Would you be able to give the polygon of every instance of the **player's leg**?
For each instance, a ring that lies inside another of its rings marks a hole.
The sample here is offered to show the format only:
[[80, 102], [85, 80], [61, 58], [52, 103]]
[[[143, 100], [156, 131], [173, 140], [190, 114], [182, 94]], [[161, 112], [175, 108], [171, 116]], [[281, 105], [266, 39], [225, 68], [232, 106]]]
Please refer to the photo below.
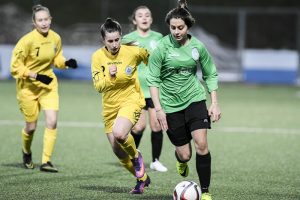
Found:
[[138, 148], [142, 137], [143, 135], [143, 133], [146, 127], [146, 110], [142, 109], [140, 117], [138, 121], [133, 128], [132, 127], [131, 133], [134, 139], [136, 146], [136, 148]]
[[55, 110], [45, 110], [46, 127], [45, 128], [44, 132], [43, 147], [42, 160], [42, 164], [40, 168], [41, 171], [50, 172], [58, 172], [57, 168], [54, 167], [51, 161], [52, 153], [53, 155], [54, 147], [56, 142], [57, 134], [57, 127], [56, 129], [57, 121], [57, 111]]
[[42, 159], [42, 166], [41, 164], [40, 169], [41, 171], [50, 172], [58, 172], [57, 168], [54, 167], [51, 161], [51, 159], [54, 149], [56, 143], [57, 133], [57, 120], [58, 116], [59, 100], [58, 94], [56, 90], [53, 90], [52, 92], [46, 93], [43, 94], [40, 101], [41, 107], [44, 111], [45, 115], [45, 120], [46, 126], [44, 130], [43, 148]]
[[168, 170], [167, 169], [159, 160], [161, 154], [163, 143], [163, 133], [161, 129], [161, 127], [158, 121], [156, 116], [156, 112], [153, 104], [153, 107], [149, 107], [148, 110], [149, 116], [149, 120], [151, 131], [151, 135], [152, 155], [152, 161], [150, 165], [150, 168], [161, 172], [165, 172]]
[[190, 143], [180, 146], [176, 146], [175, 155], [175, 156], [177, 160], [176, 167], [178, 174], [179, 174], [183, 177], [187, 177], [189, 175], [189, 171], [188, 162], [192, 156], [191, 145]]
[[37, 124], [36, 120], [35, 122], [26, 122], [26, 126], [25, 129], [22, 129], [22, 145], [23, 163], [24, 167], [28, 169], [33, 169], [34, 167], [34, 165], [32, 161], [32, 157], [31, 146], [33, 138], [33, 137]]
[[133, 102], [129, 102], [125, 104], [126, 106], [121, 107], [119, 110], [112, 129], [112, 132], [115, 138], [120, 145], [129, 156], [131, 158], [136, 171], [136, 177], [141, 179], [144, 175], [145, 169], [144, 164], [141, 153], [137, 150], [133, 137], [130, 133], [130, 132], [132, 128], [137, 122], [139, 120], [142, 108], [143, 105], [136, 104], [133, 100]]
[[22, 149], [24, 153], [29, 154], [31, 153], [31, 146], [34, 132], [35, 132], [37, 124], [37, 121], [33, 121], [35, 122], [26, 122], [26, 125], [24, 129], [22, 129], [22, 143], [23, 149]]
[[39, 108], [38, 103], [36, 99], [34, 99], [34, 96], [29, 95], [21, 98], [19, 96], [19, 103], [20, 109], [24, 116], [26, 124], [24, 130], [23, 128], [21, 132], [22, 138], [22, 146], [23, 164], [25, 168], [29, 169], [33, 169], [34, 165], [32, 161], [32, 157], [31, 146], [35, 130], [36, 130], [38, 116], [39, 112]]
[[196, 157], [196, 167], [201, 187], [202, 195], [202, 200], [211, 200], [212, 198], [210, 193], [209, 192], [209, 188], [211, 177], [211, 157], [210, 153], [208, 149], [207, 140], [207, 134], [206, 129], [200, 129], [202, 130], [197, 130], [193, 132], [193, 135], [195, 135], [194, 139], [196, 151], [197, 152]]
[[131, 130], [133, 126], [133, 125], [130, 120], [124, 117], [120, 116], [118, 116], [115, 121], [112, 131], [112, 133], [116, 140], [127, 154], [128, 154], [131, 159], [132, 159], [138, 156], [138, 152], [132, 135], [130, 134], [128, 134]]
[[192, 135], [195, 146], [196, 154], [196, 167], [201, 187], [202, 192], [205, 199], [211, 199], [211, 195], [209, 193], [209, 188], [211, 176], [211, 156], [208, 148], [207, 133], [207, 129], [210, 129], [211, 123], [210, 125], [210, 120], [206, 106], [205, 101], [197, 102], [191, 104], [187, 110], [189, 128], [192, 132]]
[[143, 177], [145, 172], [145, 168], [141, 153], [136, 149], [135, 143], [132, 135], [129, 133], [133, 125], [131, 121], [128, 119], [124, 117], [120, 116], [118, 116], [115, 121], [112, 132], [117, 141], [125, 152], [128, 154], [133, 163], [135, 169], [136, 175], [137, 178], [141, 178]]
[[135, 176], [135, 171], [133, 165], [129, 156], [121, 147], [117, 141], [116, 142], [115, 138], [112, 133], [108, 133], [106, 134], [111, 146], [114, 153], [118, 158], [121, 165], [126, 169], [132, 174]]
[[124, 134], [126, 131], [129, 132], [133, 125], [129, 119], [119, 116], [115, 121], [112, 133], [108, 133], [108, 138], [112, 146], [114, 152], [119, 159], [121, 164], [129, 171], [134, 174], [135, 177], [137, 177], [137, 183], [135, 187], [129, 193], [138, 194], [142, 194], [144, 191], [144, 187], [148, 187], [150, 183], [150, 177], [145, 173], [145, 169], [141, 153], [136, 149], [135, 145], [134, 140], [131, 134]]
[[196, 153], [196, 167], [201, 187], [201, 190], [204, 195], [206, 195], [210, 196], [209, 192], [209, 188], [211, 177], [211, 157], [210, 153], [208, 149], [207, 136], [207, 130], [205, 129], [199, 129], [192, 132]]
[[190, 141], [192, 137], [189, 131], [186, 126], [185, 117], [185, 111], [183, 110], [178, 112], [172, 113], [167, 113], [166, 117], [167, 119], [168, 127], [167, 134], [171, 142], [176, 148], [175, 155], [177, 160], [176, 165], [176, 167], [178, 174], [184, 177], [187, 177], [189, 173], [188, 161], [190, 160], [191, 156], [191, 152]]

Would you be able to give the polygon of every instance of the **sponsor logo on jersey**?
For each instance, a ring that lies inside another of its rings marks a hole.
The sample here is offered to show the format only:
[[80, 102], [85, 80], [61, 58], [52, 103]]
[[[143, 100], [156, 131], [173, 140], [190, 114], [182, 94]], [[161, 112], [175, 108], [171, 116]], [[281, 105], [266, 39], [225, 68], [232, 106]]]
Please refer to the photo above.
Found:
[[199, 53], [197, 49], [198, 48], [193, 48], [191, 54], [192, 52], [192, 57], [195, 61], [199, 60]]
[[155, 40], [151, 40], [149, 46], [150, 44], [150, 47], [153, 51], [157, 46], [157, 42]]
[[133, 68], [131, 66], [127, 66], [125, 69], [125, 72], [127, 75], [131, 75], [133, 71]]
[[41, 45], [51, 44], [51, 42], [49, 41], [45, 41], [47, 42], [41, 42]]
[[122, 63], [122, 61], [115, 61], [111, 62], [108, 62], [107, 65], [121, 65]]

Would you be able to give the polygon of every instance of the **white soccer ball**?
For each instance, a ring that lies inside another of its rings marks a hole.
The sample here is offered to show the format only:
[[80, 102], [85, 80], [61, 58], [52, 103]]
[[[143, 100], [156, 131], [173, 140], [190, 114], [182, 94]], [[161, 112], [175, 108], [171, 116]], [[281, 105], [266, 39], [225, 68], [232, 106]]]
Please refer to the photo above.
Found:
[[175, 186], [173, 194], [173, 200], [200, 200], [201, 198], [201, 190], [199, 186], [194, 182], [192, 181], [182, 181]]

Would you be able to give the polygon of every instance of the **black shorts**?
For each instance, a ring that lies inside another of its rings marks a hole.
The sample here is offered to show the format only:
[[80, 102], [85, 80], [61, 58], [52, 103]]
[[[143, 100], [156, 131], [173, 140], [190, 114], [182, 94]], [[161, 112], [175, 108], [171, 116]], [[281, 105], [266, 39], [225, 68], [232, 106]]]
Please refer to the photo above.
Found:
[[146, 110], [148, 110], [148, 108], [154, 108], [154, 106], [153, 102], [151, 98], [145, 98], [146, 105], [145, 106], [143, 109]]
[[169, 138], [173, 145], [177, 146], [181, 146], [186, 144], [190, 142], [192, 138], [191, 133], [193, 131], [199, 129], [210, 129], [211, 127], [211, 123], [210, 118], [208, 115], [208, 111], [204, 100], [199, 102], [195, 102], [189, 105], [186, 109], [173, 113], [167, 113], [166, 115], [168, 126], [168, 128], [167, 133]]

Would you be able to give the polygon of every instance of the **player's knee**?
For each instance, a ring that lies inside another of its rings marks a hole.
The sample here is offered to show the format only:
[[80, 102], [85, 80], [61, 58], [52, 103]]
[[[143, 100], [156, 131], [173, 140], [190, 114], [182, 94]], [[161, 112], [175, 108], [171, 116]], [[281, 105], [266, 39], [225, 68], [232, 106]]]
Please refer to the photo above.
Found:
[[119, 131], [113, 131], [113, 134], [116, 140], [120, 143], [124, 143], [126, 140], [127, 139], [126, 134], [123, 133]]
[[187, 152], [179, 154], [178, 155], [179, 159], [183, 162], [188, 162], [191, 158], [191, 153]]
[[155, 132], [158, 132], [162, 130], [160, 124], [159, 123], [155, 123], [155, 124], [151, 126], [151, 130]]
[[57, 125], [57, 120], [54, 118], [49, 118], [51, 119], [47, 119], [46, 122], [46, 127], [49, 129], [56, 129]]
[[57, 125], [57, 123], [55, 122], [51, 123], [49, 123], [45, 126], [49, 129], [56, 129]]
[[150, 127], [152, 131], [157, 132], [161, 131], [162, 130], [160, 125], [158, 121], [159, 120], [154, 119], [156, 120], [152, 120], [151, 118], [150, 123]]
[[207, 142], [195, 142], [196, 144], [195, 146], [197, 154], [204, 155], [208, 153], [208, 146]]
[[26, 134], [30, 135], [34, 134], [34, 133], [36, 129], [34, 128], [26, 128], [25, 130]]
[[132, 128], [134, 129], [132, 129], [134, 133], [140, 133], [144, 132], [144, 131], [146, 127], [146, 125], [144, 124], [137, 124]]
[[26, 126], [24, 130], [25, 130], [26, 134], [30, 135], [34, 134], [34, 133], [36, 129], [37, 124], [35, 123], [26, 123]]

